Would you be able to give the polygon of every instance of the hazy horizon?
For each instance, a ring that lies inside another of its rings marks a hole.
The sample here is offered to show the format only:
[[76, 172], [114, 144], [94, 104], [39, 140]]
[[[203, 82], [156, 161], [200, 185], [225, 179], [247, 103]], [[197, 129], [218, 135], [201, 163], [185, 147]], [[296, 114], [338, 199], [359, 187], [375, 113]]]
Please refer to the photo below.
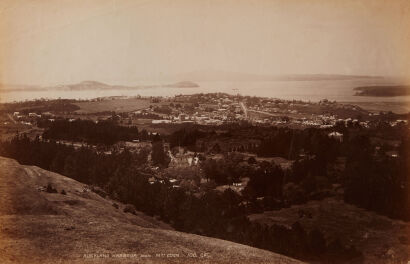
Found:
[[[324, 74], [320, 73], [302, 74], [294, 73], [296, 74], [259, 74], [244, 72], [235, 72], [214, 70], [216, 71], [206, 70], [202, 71], [198, 70], [198, 71], [187, 72], [175, 74], [176, 75], [162, 76], [161, 78], [137, 80], [132, 83], [108, 82], [91, 79], [86, 79], [75, 82], [62, 82], [46, 85], [34, 83], [0, 83], [0, 88], [3, 86], [29, 86], [45, 88], [49, 87], [79, 84], [85, 82], [93, 82], [111, 85], [137, 86], [150, 83], [159, 85], [164, 84], [168, 84], [187, 81], [196, 82], [264, 82], [289, 81], [293, 82], [304, 81], [322, 81], [313, 79], [311, 80], [307, 79], [310, 77], [320, 76], [330, 78], [325, 80], [331, 80], [333, 76], [337, 80], [338, 77], [346, 79], [344, 80], [355, 79], [364, 79], [387, 80], [395, 80], [404, 84], [408, 82], [405, 76], [392, 76], [370, 75], [357, 75], [335, 74]], [[291, 80], [293, 79], [286, 80], [280, 78], [291, 77], [300, 78], [306, 77], [306, 79], [300, 80]], [[238, 80], [231, 79], [236, 75], [244, 77]], [[226, 78], [220, 77], [224, 74], [228, 76]], [[254, 79], [259, 77], [263, 80]], [[213, 76], [215, 77], [209, 77], [209, 75]]]

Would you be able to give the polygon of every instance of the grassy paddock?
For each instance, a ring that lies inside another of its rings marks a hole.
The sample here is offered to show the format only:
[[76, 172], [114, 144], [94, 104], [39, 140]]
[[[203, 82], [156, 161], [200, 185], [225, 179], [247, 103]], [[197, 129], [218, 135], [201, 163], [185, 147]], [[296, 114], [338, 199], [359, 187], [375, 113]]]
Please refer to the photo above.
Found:
[[100, 101], [78, 102], [74, 104], [81, 108], [75, 112], [82, 113], [91, 113], [108, 111], [123, 112], [127, 112], [134, 111], [147, 108], [151, 105], [155, 105], [155, 103], [151, 103], [148, 99], [129, 98], [127, 99], [115, 99], [109, 100], [111, 99]]

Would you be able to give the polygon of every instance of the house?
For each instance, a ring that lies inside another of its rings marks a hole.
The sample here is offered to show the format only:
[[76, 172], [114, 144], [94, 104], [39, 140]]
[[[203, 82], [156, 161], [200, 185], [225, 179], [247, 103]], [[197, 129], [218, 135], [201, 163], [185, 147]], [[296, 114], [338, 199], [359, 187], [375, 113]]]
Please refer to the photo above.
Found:
[[196, 157], [188, 157], [187, 159], [189, 166], [197, 165], [199, 161], [199, 158], [195, 156]]
[[152, 124], [158, 124], [171, 123], [171, 120], [152, 120]]
[[338, 141], [341, 142], [343, 142], [343, 134], [335, 131], [330, 133], [329, 132], [328, 137], [333, 138]]
[[35, 113], [29, 113], [29, 117], [40, 117], [42, 116]]
[[51, 117], [55, 115], [50, 112], [43, 112], [42, 115], [46, 117]]
[[186, 121], [188, 118], [186, 114], [180, 114], [178, 117], [179, 120], [182, 121]]
[[386, 155], [392, 158], [397, 158], [399, 155], [397, 151], [391, 150], [393, 151], [388, 151], [387, 150]]
[[148, 180], [149, 183], [152, 184], [153, 184], [157, 181], [155, 177], [150, 177]]

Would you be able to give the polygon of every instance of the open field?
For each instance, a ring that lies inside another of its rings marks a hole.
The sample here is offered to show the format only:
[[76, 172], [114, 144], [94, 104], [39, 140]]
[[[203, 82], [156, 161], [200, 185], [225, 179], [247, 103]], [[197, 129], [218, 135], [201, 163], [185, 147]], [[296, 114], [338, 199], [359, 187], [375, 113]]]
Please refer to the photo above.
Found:
[[[251, 220], [270, 225], [277, 224], [288, 226], [297, 221], [307, 230], [311, 230], [314, 227], [319, 227], [324, 233], [324, 235], [340, 239], [344, 243], [354, 245], [364, 253], [364, 263], [406, 263], [410, 257], [410, 243], [409, 239], [410, 231], [410, 224], [403, 221], [395, 220], [374, 213], [343, 202], [343, 200], [335, 198], [328, 198], [321, 201], [311, 201], [306, 204], [294, 206], [275, 211], [267, 211], [262, 214], [256, 214], [248, 216]], [[300, 218], [299, 213], [302, 211], [310, 214], [312, 218], [305, 216]]]
[[[90, 190], [86, 185], [58, 174], [43, 170], [37, 167], [20, 165], [16, 161], [0, 157], [0, 263], [154, 263], [300, 263], [299, 261], [274, 253], [222, 240], [174, 231], [167, 225], [153, 218], [138, 212], [132, 214], [123, 212], [125, 205], [117, 202], [119, 209], [114, 208], [112, 200], [103, 198]], [[50, 183], [59, 193], [44, 192], [41, 188]], [[132, 254], [125, 257], [116, 257], [115, 254]], [[66, 194], [60, 194], [64, 188]]]
[[42, 135], [43, 129], [34, 127], [30, 125], [23, 124], [17, 121], [13, 118], [11, 114], [1, 113], [0, 116], [0, 140], [9, 140], [15, 136], [17, 132], [20, 133], [26, 133], [27, 136], [33, 139], [34, 138], [38, 135]]
[[74, 104], [81, 108], [75, 112], [82, 113], [92, 113], [109, 111], [122, 112], [127, 112], [134, 111], [146, 108], [153, 104], [147, 99], [130, 98], [126, 99], [108, 99], [100, 101], [78, 102]]

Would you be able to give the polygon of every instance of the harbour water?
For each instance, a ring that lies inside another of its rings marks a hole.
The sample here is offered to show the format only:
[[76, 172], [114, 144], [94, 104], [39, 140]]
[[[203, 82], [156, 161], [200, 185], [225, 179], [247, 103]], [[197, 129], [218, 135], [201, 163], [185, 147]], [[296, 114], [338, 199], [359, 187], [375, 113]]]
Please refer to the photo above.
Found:
[[98, 97], [115, 96], [172, 96], [180, 94], [209, 93], [220, 92], [253, 96], [277, 98], [288, 100], [299, 100], [315, 102], [325, 99], [341, 102], [379, 102], [394, 103], [410, 106], [410, 96], [380, 97], [355, 96], [354, 88], [359, 86], [376, 85], [399, 84], [394, 82], [368, 79], [360, 79], [356, 80], [332, 80], [310, 81], [281, 81], [259, 82], [196, 82], [200, 86], [196, 88], [176, 88], [161, 86], [150, 88], [122, 89], [88, 90], [63, 90], [59, 89], [39, 90], [10, 91], [6, 92], [0, 90], [0, 102], [7, 102], [20, 101], [44, 98], [51, 99], [63, 98], [66, 99], [89, 99]]

